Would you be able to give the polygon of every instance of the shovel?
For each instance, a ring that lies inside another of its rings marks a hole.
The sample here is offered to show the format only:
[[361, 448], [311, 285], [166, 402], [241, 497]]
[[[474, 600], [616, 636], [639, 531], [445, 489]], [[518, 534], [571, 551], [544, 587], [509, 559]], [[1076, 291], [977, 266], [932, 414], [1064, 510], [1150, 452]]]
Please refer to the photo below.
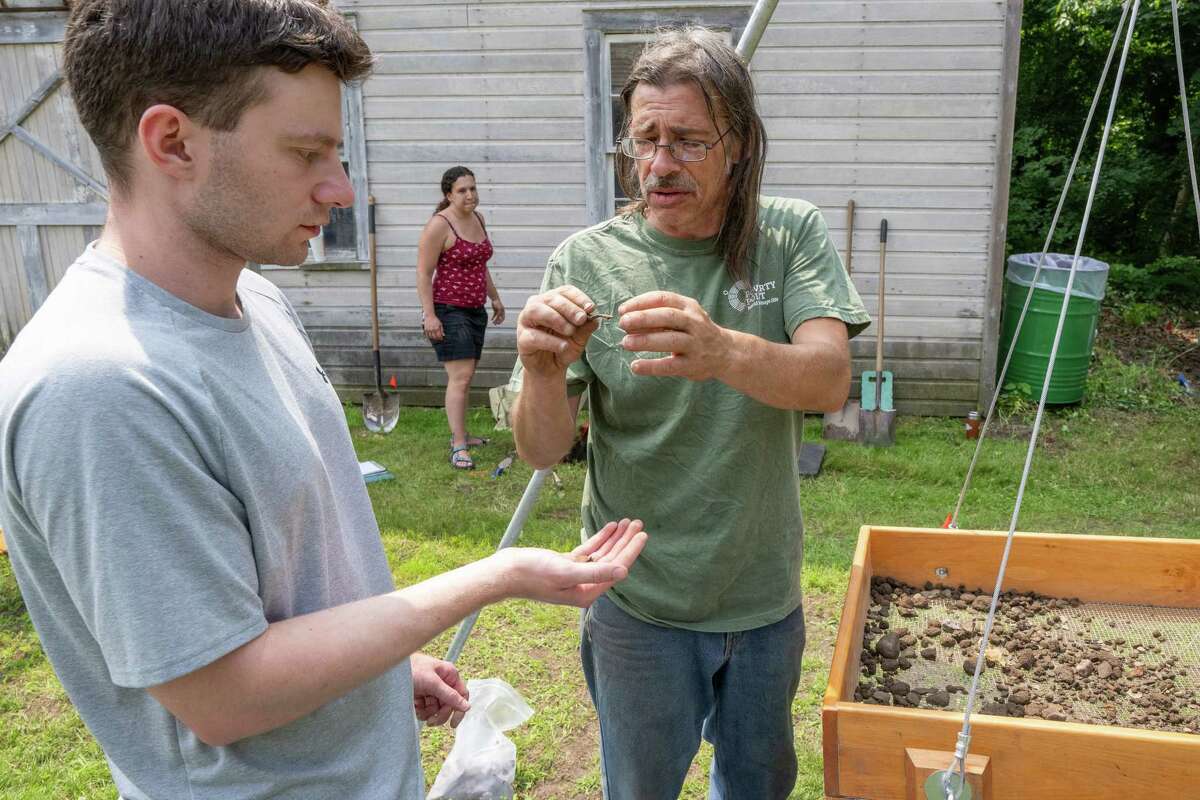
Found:
[[363, 418], [365, 426], [371, 432], [386, 434], [393, 430], [397, 423], [400, 409], [400, 400], [398, 395], [386, 392], [382, 385], [378, 307], [375, 214], [374, 197], [368, 197], [368, 241], [370, 274], [373, 363], [374, 363], [376, 391], [363, 396]]
[[895, 413], [893, 403], [893, 374], [883, 370], [883, 356], [885, 309], [885, 271], [887, 228], [887, 220], [883, 219], [880, 228], [880, 260], [878, 294], [879, 300], [878, 326], [876, 336], [876, 357], [875, 370], [863, 372], [861, 380], [861, 406], [859, 416], [862, 443], [870, 445], [889, 446], [895, 443]]
[[[829, 440], [856, 441], [859, 437], [859, 420], [860, 406], [857, 400], [848, 399], [841, 410], [825, 413], [822, 437]], [[847, 205], [847, 226], [846, 267], [848, 278], [852, 272], [852, 250], [855, 204], [851, 198]]]

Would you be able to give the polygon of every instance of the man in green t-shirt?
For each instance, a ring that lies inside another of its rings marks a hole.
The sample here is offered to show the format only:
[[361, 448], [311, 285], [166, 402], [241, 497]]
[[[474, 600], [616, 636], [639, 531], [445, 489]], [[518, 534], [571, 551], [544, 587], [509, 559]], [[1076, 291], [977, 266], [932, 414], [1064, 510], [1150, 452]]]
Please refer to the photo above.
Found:
[[798, 685], [804, 634], [801, 600], [802, 526], [795, 461], [801, 410], [840, 409], [851, 382], [848, 340], [870, 321], [846, 275], [819, 211], [807, 202], [759, 196], [766, 144], [748, 71], [734, 50], [716, 32], [692, 28], [664, 33], [641, 54], [622, 92], [627, 128], [617, 156], [624, 189], [636, 202], [616, 217], [568, 238], [551, 256], [541, 294], [529, 301], [519, 318], [514, 431], [521, 456], [539, 468], [553, 464], [570, 448], [581, 393], [588, 393], [591, 423], [582, 517], [589, 533], [609, 518], [638, 517], [655, 533], [628, 579], [591, 605], [585, 618], [581, 657], [600, 721], [604, 796], [610, 800], [655, 800], [677, 796], [702, 735], [715, 745], [710, 798], [787, 798], [797, 775], [790, 706]]

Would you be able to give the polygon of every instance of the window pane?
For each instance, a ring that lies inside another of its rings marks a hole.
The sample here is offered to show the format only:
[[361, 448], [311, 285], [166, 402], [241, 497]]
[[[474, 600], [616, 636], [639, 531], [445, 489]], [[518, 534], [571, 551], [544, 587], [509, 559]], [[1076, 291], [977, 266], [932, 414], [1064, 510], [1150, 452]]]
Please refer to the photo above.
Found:
[[356, 253], [356, 231], [354, 211], [353, 207], [331, 209], [331, 223], [323, 227], [323, 236], [327, 254], [335, 252], [352, 255]]
[[612, 94], [619, 95], [631, 71], [633, 64], [645, 46], [645, 41], [611, 41], [610, 46], [610, 85]]
[[611, 117], [613, 125], [612, 136], [613, 143], [621, 136], [624, 126], [623, 104], [618, 94], [611, 97]]
[[[348, 254], [352, 257], [357, 253], [355, 215], [353, 207], [341, 208], [334, 207], [331, 211], [331, 223], [323, 227], [323, 237], [327, 260], [332, 252], [344, 256]], [[343, 160], [343, 168], [348, 170], [348, 163]]]
[[[633, 65], [645, 46], [646, 41], [610, 41], [610, 73], [609, 77], [610, 113], [612, 125], [612, 141], [616, 141], [623, 131], [625, 121], [620, 93], [632, 69]], [[621, 189], [614, 158], [613, 165], [614, 208], [618, 209], [630, 201]]]
[[622, 189], [616, 164], [614, 159], [613, 179], [614, 181], [614, 200], [615, 208], [618, 209], [623, 205], [629, 201]]

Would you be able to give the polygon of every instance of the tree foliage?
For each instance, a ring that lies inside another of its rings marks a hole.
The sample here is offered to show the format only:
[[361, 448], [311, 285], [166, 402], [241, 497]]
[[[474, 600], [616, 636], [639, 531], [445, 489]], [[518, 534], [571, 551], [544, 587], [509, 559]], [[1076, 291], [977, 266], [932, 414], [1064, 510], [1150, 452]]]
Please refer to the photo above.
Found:
[[[1084, 247], [1085, 255], [1144, 266], [1166, 256], [1195, 256], [1200, 250], [1188, 170], [1169, 0], [1143, 0], [1138, 17]], [[1120, 0], [1026, 0], [1024, 9], [1008, 229], [1009, 247], [1012, 252], [1040, 252], [1122, 12]], [[1050, 250], [1060, 252], [1074, 252], [1124, 37], [1123, 33]], [[1178, 0], [1181, 41], [1193, 142], [1200, 147], [1200, 0]]]

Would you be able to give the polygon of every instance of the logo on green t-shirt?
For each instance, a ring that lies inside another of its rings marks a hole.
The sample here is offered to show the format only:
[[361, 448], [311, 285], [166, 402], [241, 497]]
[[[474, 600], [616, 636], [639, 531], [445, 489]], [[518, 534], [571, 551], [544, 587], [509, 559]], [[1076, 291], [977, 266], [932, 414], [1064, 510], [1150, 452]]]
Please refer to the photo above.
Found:
[[757, 307], [779, 302], [779, 296], [768, 297], [768, 293], [773, 292], [776, 288], [776, 281], [769, 281], [751, 286], [744, 280], [738, 280], [731, 288], [723, 292], [730, 304], [736, 311], [744, 312]]

